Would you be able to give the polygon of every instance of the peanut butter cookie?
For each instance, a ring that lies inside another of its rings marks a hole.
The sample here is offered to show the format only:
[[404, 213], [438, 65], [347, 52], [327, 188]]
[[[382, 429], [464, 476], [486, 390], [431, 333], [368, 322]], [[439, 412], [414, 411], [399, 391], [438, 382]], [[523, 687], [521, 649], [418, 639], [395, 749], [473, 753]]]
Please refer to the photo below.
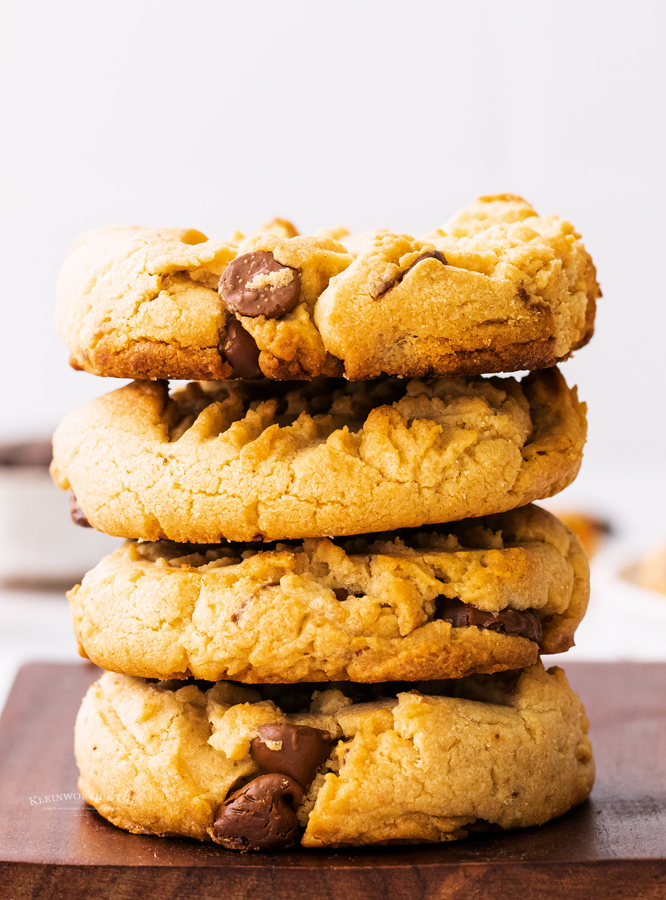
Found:
[[112, 823], [135, 833], [184, 836], [214, 841], [230, 849], [275, 849], [300, 842], [307, 848], [403, 842], [440, 842], [463, 838], [478, 827], [506, 829], [543, 824], [587, 798], [595, 776], [585, 710], [559, 667], [545, 671], [541, 663], [523, 671], [417, 685], [332, 685], [319, 692], [315, 686], [264, 686], [258, 691], [226, 682], [189, 684], [158, 682], [107, 673], [88, 690], [77, 719], [75, 745], [82, 794]]
[[95, 528], [120, 537], [202, 543], [316, 537], [374, 532], [439, 523], [504, 511], [556, 493], [572, 482], [580, 465], [586, 430], [584, 407], [555, 368], [529, 374], [524, 380], [443, 378], [424, 381], [388, 379], [354, 383], [327, 379], [306, 384], [233, 382], [192, 384], [170, 396], [165, 382], [136, 382], [96, 399], [67, 416], [54, 435], [53, 477], [62, 489], [72, 488], [85, 518]]
[[285, 220], [273, 220], [254, 234], [225, 243], [208, 239], [197, 230], [106, 227], [85, 235], [73, 247], [59, 279], [57, 313], [60, 332], [70, 349], [72, 366], [100, 375], [152, 379], [210, 379], [266, 377], [278, 380], [311, 378], [323, 375], [362, 379], [386, 374], [413, 377], [450, 374], [465, 375], [544, 368], [564, 359], [591, 338], [599, 289], [593, 264], [572, 224], [555, 216], [540, 217], [527, 202], [510, 194], [481, 198], [424, 239], [385, 230], [360, 236], [345, 236], [345, 229], [329, 230], [330, 235], [302, 236]]
[[554, 516], [536, 506], [527, 506], [501, 515], [467, 520], [426, 532], [405, 532], [339, 540], [315, 539], [263, 548], [257, 544], [185, 545], [168, 542], [130, 542], [103, 560], [69, 593], [74, 629], [82, 653], [104, 669], [151, 678], [232, 679], [247, 683], [341, 680], [364, 682], [462, 677], [469, 674], [523, 668], [536, 662], [539, 649], [549, 653], [567, 650], [585, 611], [589, 593], [589, 571], [585, 554], [576, 536]]

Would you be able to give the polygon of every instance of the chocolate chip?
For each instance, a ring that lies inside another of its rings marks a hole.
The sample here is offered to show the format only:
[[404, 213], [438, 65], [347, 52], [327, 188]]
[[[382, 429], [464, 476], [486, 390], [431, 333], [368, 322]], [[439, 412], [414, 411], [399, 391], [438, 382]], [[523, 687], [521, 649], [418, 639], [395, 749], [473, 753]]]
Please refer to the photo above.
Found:
[[412, 270], [417, 264], [426, 259], [432, 258], [447, 266], [447, 262], [443, 254], [439, 250], [434, 251], [429, 251], [422, 254], [404, 271], [400, 277], [400, 280], [404, 279], [408, 272]]
[[[258, 737], [251, 742], [250, 749], [252, 758], [267, 772], [278, 773], [294, 778], [306, 790], [314, 778], [319, 768], [329, 756], [333, 742], [330, 732], [308, 726], [301, 726], [277, 723], [258, 727]], [[272, 749], [268, 743], [282, 744], [280, 748]]]
[[511, 608], [507, 608], [495, 614], [491, 611], [482, 610], [463, 602], [456, 598], [439, 597], [437, 603], [436, 618], [448, 621], [455, 627], [464, 627], [475, 626], [488, 629], [502, 634], [517, 634], [537, 643], [541, 642], [542, 632], [542, 626], [538, 615], [532, 610], [519, 611]]
[[70, 489], [69, 505], [71, 518], [74, 524], [83, 527], [89, 528], [91, 526], [85, 514], [81, 508], [75, 495], [73, 490]]
[[232, 311], [244, 316], [255, 317], [262, 315], [268, 318], [279, 318], [290, 312], [299, 300], [301, 281], [298, 270], [281, 264], [276, 261], [272, 253], [267, 251], [254, 251], [237, 258], [228, 266], [220, 278], [219, 291], [225, 305]]
[[279, 774], [267, 774], [258, 777], [228, 797], [218, 810], [218, 815], [213, 827], [215, 834], [223, 845], [230, 849], [270, 850], [289, 846], [295, 842], [298, 828], [296, 809], [304, 793], [295, 779]]
[[398, 274], [393, 280], [386, 283], [382, 288], [376, 299], [382, 296], [398, 284], [401, 283], [404, 278], [417, 264], [426, 259], [433, 258], [445, 265], [448, 264], [443, 254], [439, 250], [427, 251], [422, 254], [411, 264], [403, 272]]
[[236, 318], [232, 317], [229, 321], [225, 338], [222, 347], [222, 352], [232, 368], [232, 375], [237, 378], [246, 379], [255, 379], [263, 376], [258, 362], [260, 351], [252, 336], [247, 332]]

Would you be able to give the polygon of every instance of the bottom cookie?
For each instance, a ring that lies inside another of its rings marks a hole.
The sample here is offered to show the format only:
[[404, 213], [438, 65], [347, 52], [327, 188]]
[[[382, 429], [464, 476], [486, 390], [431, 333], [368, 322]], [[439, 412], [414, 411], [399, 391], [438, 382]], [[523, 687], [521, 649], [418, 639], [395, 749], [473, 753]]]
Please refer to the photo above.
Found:
[[330, 847], [407, 842], [438, 842], [459, 839], [482, 827], [505, 829], [542, 824], [587, 799], [594, 781], [594, 765], [584, 707], [557, 666], [546, 672], [540, 663], [520, 672], [468, 677], [457, 681], [368, 685], [269, 685], [257, 689], [227, 682], [161, 682], [107, 673], [88, 690], [77, 719], [75, 745], [82, 794], [111, 823], [135, 833], [185, 836], [214, 841], [230, 849], [274, 849], [300, 842], [304, 847]]

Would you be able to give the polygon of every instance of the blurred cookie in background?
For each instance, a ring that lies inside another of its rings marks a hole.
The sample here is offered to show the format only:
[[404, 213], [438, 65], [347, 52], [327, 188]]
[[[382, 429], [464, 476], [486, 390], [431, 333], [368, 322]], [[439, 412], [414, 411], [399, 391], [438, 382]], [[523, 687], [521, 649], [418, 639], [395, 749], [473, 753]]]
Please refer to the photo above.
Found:
[[608, 519], [596, 516], [588, 512], [579, 510], [553, 508], [548, 505], [548, 510], [552, 512], [574, 532], [581, 542], [590, 560], [616, 531]]
[[646, 555], [642, 560], [635, 564], [627, 567], [621, 571], [622, 577], [644, 588], [666, 594], [666, 541], [661, 546]]

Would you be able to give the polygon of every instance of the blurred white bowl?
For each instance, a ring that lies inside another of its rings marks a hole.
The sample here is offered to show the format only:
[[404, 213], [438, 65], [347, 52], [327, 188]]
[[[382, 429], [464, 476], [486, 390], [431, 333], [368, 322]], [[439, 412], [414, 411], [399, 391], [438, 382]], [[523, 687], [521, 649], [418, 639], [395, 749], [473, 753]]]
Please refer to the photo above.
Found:
[[[0, 448], [0, 580], [5, 586], [22, 587], [59, 587], [76, 582], [105, 555], [112, 552], [121, 541], [88, 528], [77, 527], [71, 522], [68, 493], [57, 488], [51, 480], [43, 458], [38, 465], [39, 449], [49, 445], [42, 442]], [[20, 459], [25, 459], [26, 465], [20, 463]]]

